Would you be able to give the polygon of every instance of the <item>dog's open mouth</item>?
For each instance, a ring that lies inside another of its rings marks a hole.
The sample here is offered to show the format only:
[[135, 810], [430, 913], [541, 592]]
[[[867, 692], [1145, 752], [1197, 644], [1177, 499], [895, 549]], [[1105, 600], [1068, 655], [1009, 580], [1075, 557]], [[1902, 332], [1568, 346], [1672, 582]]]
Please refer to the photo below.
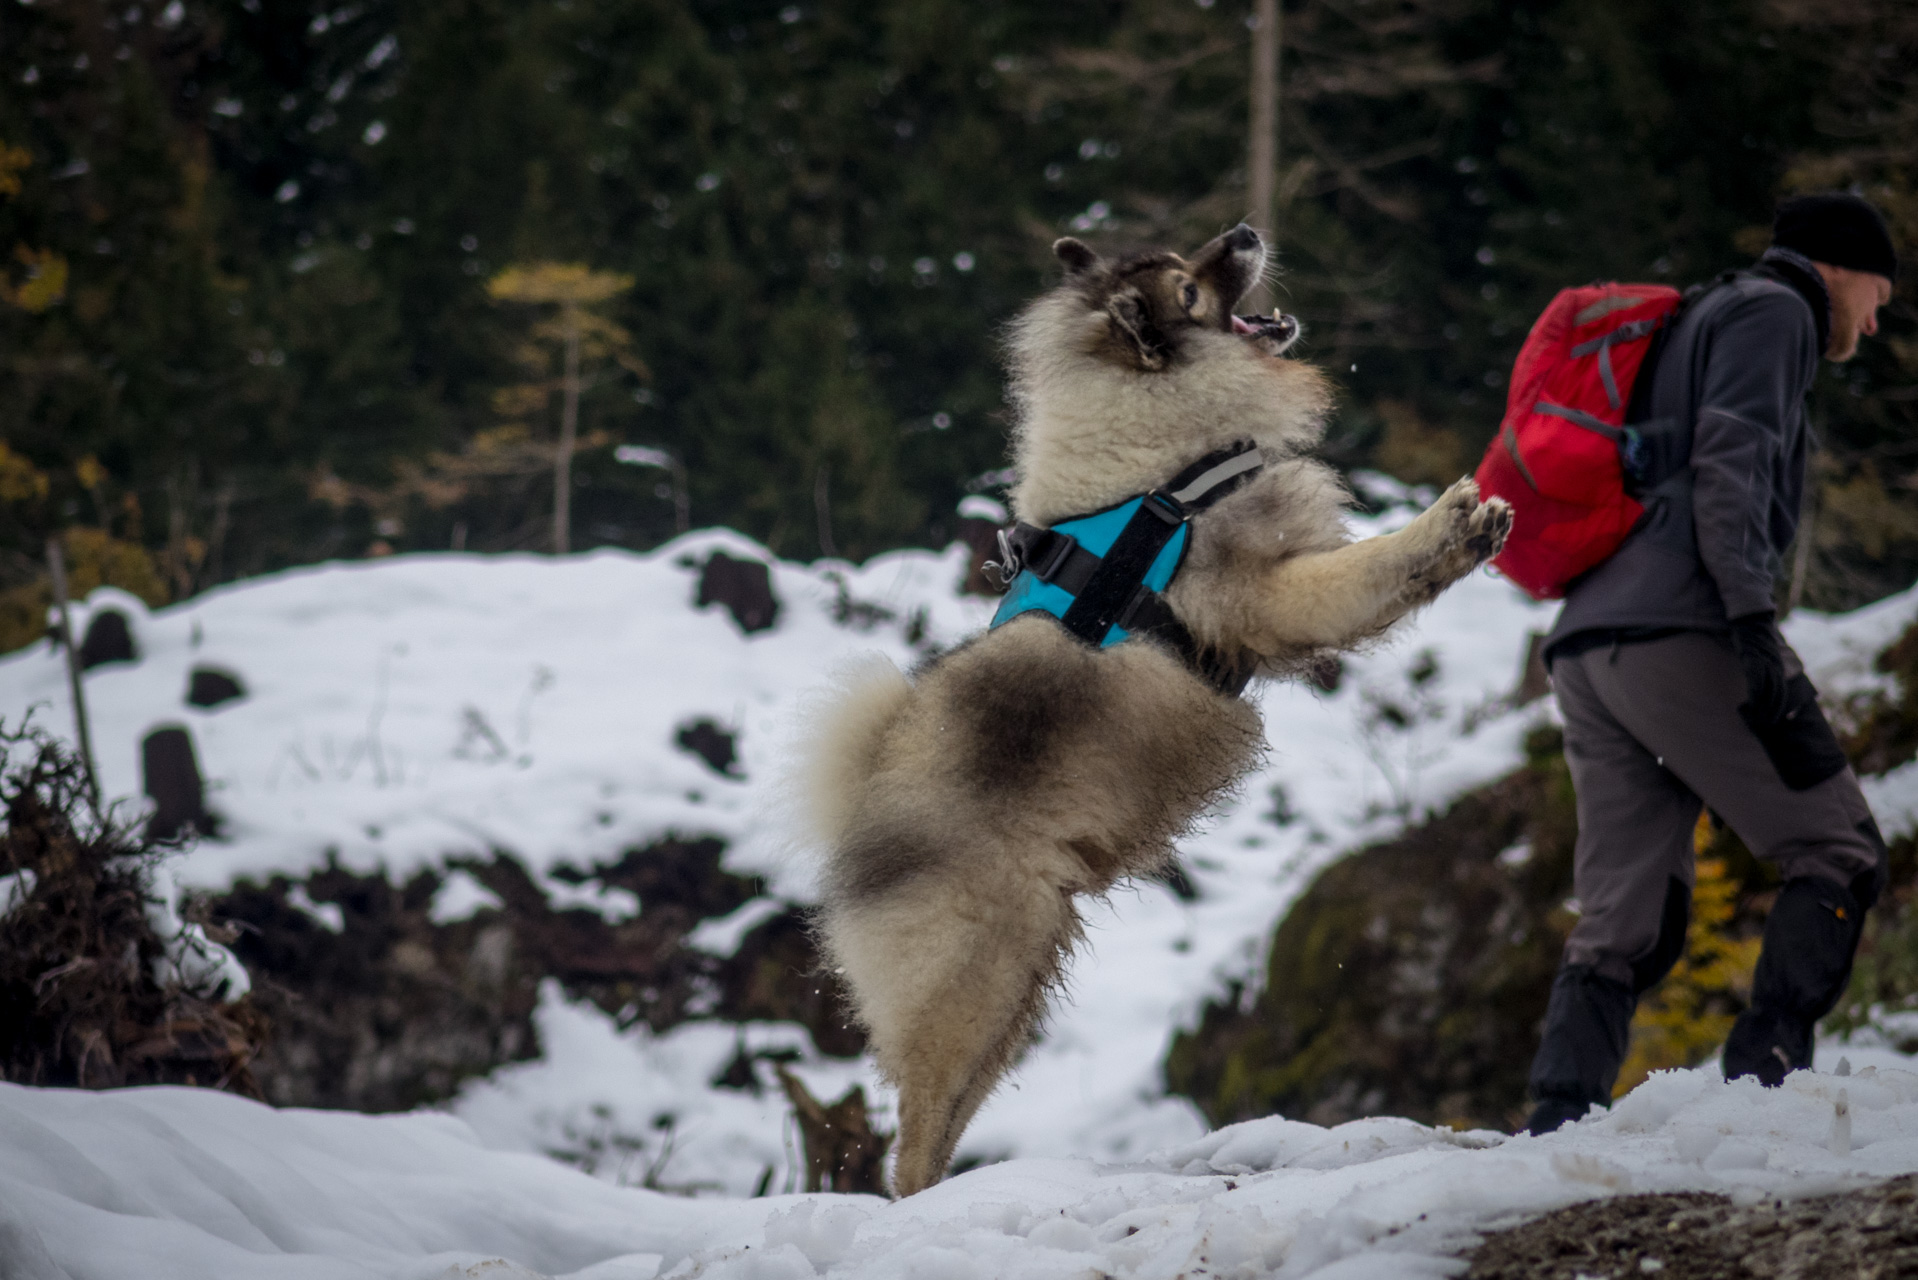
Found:
[[1276, 312], [1269, 316], [1232, 316], [1232, 329], [1234, 333], [1247, 337], [1269, 354], [1279, 354], [1291, 346], [1300, 337], [1301, 327], [1299, 320], [1294, 316]]

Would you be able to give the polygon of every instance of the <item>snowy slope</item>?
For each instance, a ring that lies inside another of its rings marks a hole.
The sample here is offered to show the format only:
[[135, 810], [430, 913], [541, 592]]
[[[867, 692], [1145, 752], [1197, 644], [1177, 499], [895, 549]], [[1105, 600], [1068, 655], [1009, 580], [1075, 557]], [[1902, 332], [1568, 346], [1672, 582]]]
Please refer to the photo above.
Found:
[[[806, 901], [813, 877], [781, 804], [780, 769], [806, 700], [839, 665], [875, 650], [904, 665], [983, 626], [992, 604], [956, 595], [964, 551], [894, 553], [862, 565], [781, 563], [734, 533], [693, 533], [646, 556], [607, 551], [566, 558], [427, 555], [300, 570], [232, 586], [152, 615], [124, 595], [101, 590], [86, 607], [118, 606], [131, 614], [141, 660], [88, 673], [95, 739], [107, 793], [138, 802], [140, 737], [161, 723], [189, 727], [226, 830], [172, 864], [184, 884], [219, 888], [239, 876], [308, 872], [334, 856], [349, 867], [402, 874], [459, 855], [507, 848], [569, 903], [579, 891], [547, 874], [566, 861], [583, 865], [669, 833], [725, 837], [727, 869], [764, 875], [777, 900]], [[1199, 898], [1187, 903], [1153, 883], [1089, 907], [1089, 942], [1045, 1037], [968, 1131], [961, 1159], [1036, 1157], [1124, 1161], [1203, 1136], [1197, 1111], [1163, 1092], [1158, 1069], [1172, 1034], [1229, 981], [1256, 978], [1271, 925], [1324, 864], [1517, 764], [1524, 730], [1551, 715], [1549, 701], [1512, 713], [1499, 700], [1516, 683], [1527, 634], [1551, 614], [1484, 572], [1462, 581], [1381, 651], [1352, 658], [1335, 693], [1289, 684], [1256, 690], [1268, 727], [1270, 758], [1184, 852]], [[451, 1107], [490, 1147], [528, 1152], [626, 1150], [667, 1112], [679, 1118], [669, 1162], [597, 1159], [599, 1177], [747, 1194], [771, 1168], [774, 1191], [795, 1185], [794, 1143], [780, 1101], [710, 1086], [740, 1043], [799, 1048], [802, 1074], [822, 1097], [859, 1082], [884, 1106], [865, 1065], [821, 1058], [801, 1027], [688, 1023], [665, 1033], [619, 1032], [595, 1009], [570, 1005], [553, 987], [537, 1013], [545, 1056], [472, 1085]], [[1788, 628], [1828, 693], [1872, 685], [1869, 658], [1918, 612], [1911, 593], [1840, 619], [1799, 616]], [[783, 609], [776, 629], [746, 637], [723, 609], [693, 607], [698, 567], [714, 550], [767, 561]], [[0, 662], [0, 713], [12, 720], [34, 704], [56, 730], [70, 725], [59, 657], [45, 644]], [[672, 742], [678, 726], [707, 716], [738, 732], [743, 778], [722, 777]], [[240, 676], [249, 696], [207, 711], [183, 703], [190, 670], [216, 665]], [[1909, 827], [1918, 808], [1918, 775], [1904, 770], [1872, 784], [1888, 833]], [[764, 899], [700, 930], [701, 944], [723, 953], [769, 905]], [[455, 915], [482, 900], [478, 885], [456, 879], [441, 908]], [[1410, 516], [1404, 505], [1356, 523], [1361, 534], [1392, 528]], [[630, 895], [605, 895], [607, 911], [632, 910]]]
[[[660, 1275], [728, 1280], [803, 1280], [815, 1276], [952, 1280], [1077, 1277], [1275, 1276], [1351, 1280], [1451, 1275], [1477, 1232], [1584, 1199], [1628, 1193], [1705, 1189], [1744, 1200], [1825, 1193], [1918, 1168], [1918, 1074], [1869, 1068], [1847, 1078], [1801, 1072], [1776, 1091], [1687, 1071], [1658, 1074], [1609, 1112], [1542, 1139], [1433, 1129], [1396, 1119], [1359, 1120], [1330, 1130], [1282, 1119], [1247, 1122], [1127, 1163], [1034, 1157], [974, 1170], [900, 1203], [850, 1195], [691, 1200], [600, 1182], [538, 1157], [488, 1150], [460, 1120], [433, 1114], [380, 1117], [273, 1109], [213, 1091], [153, 1088], [106, 1094], [0, 1088], [0, 1274], [22, 1280], [248, 1280], [252, 1278], [447, 1280], [565, 1275], [580, 1280], [647, 1280]], [[1841, 1095], [1849, 1121], [1835, 1132]]]
[[[965, 551], [892, 553], [862, 565], [783, 563], [735, 534], [696, 532], [645, 556], [605, 551], [567, 558], [425, 555], [300, 570], [231, 586], [152, 615], [126, 595], [102, 589], [86, 605], [126, 610], [142, 657], [88, 673], [94, 739], [107, 794], [140, 801], [139, 740], [156, 725], [189, 727], [225, 831], [172, 864], [172, 874], [193, 887], [317, 868], [331, 855], [350, 868], [402, 875], [450, 856], [507, 848], [541, 875], [566, 860], [583, 865], [671, 832], [727, 838], [727, 869], [762, 874], [780, 898], [806, 901], [813, 881], [781, 802], [781, 769], [803, 707], [838, 666], [875, 650], [904, 665], [985, 625], [992, 602], [957, 595]], [[1499, 579], [1480, 573], [1459, 584], [1384, 651], [1351, 659], [1335, 694], [1289, 684], [1258, 690], [1273, 749], [1264, 768], [1185, 851], [1196, 902], [1150, 883], [1088, 907], [1090, 941], [1046, 1039], [972, 1126], [961, 1158], [1046, 1154], [1119, 1158], [1203, 1132], [1196, 1110], [1164, 1095], [1157, 1070], [1174, 1029], [1229, 980], [1255, 977], [1265, 936], [1286, 905], [1330, 858], [1513, 766], [1524, 729], [1548, 713], [1497, 714], [1496, 701], [1516, 683], [1527, 630], [1548, 616]], [[569, 1008], [555, 990], [539, 1013], [543, 1041], [577, 1046], [576, 1055], [503, 1070], [457, 1104], [489, 1140], [531, 1150], [574, 1149], [595, 1130], [645, 1134], [668, 1095], [701, 1122], [679, 1132], [670, 1178], [749, 1192], [769, 1164], [792, 1173], [778, 1106], [708, 1087], [735, 1050], [732, 1028], [688, 1025], [656, 1037], [637, 1030], [618, 1043], [597, 1011]], [[698, 568], [713, 551], [768, 561], [782, 611], [776, 628], [747, 637], [721, 607], [693, 608]], [[70, 725], [59, 656], [45, 644], [0, 662], [0, 713], [12, 718], [36, 703], [56, 731]], [[707, 716], [738, 732], [743, 780], [722, 777], [672, 743], [677, 726]], [[206, 711], [184, 704], [190, 670], [203, 664], [236, 673], [249, 696]], [[795, 1027], [820, 1089], [837, 1091], [865, 1073], [820, 1060]], [[1362, 534], [1397, 526], [1411, 514], [1403, 505], [1359, 524]], [[1437, 670], [1420, 684], [1410, 677], [1429, 651]], [[549, 877], [548, 892], [571, 902], [579, 891]], [[608, 910], [631, 909], [630, 895], [607, 895]]]

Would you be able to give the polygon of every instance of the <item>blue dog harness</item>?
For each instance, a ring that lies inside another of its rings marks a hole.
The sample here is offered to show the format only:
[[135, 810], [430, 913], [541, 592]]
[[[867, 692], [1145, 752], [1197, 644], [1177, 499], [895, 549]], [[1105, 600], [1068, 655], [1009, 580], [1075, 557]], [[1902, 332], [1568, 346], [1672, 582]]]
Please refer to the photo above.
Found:
[[1000, 573], [1010, 586], [990, 626], [995, 628], [1025, 613], [1042, 611], [1058, 619], [1068, 632], [1096, 648], [1110, 647], [1140, 633], [1169, 642], [1203, 678], [1225, 693], [1238, 694], [1251, 674], [1221, 661], [1221, 655], [1202, 654], [1190, 633], [1162, 598], [1180, 568], [1190, 540], [1189, 520], [1250, 480], [1264, 464], [1255, 444], [1247, 439], [1198, 460], [1165, 485], [1102, 510], [1065, 520], [1048, 529], [1022, 523], [1000, 533]]

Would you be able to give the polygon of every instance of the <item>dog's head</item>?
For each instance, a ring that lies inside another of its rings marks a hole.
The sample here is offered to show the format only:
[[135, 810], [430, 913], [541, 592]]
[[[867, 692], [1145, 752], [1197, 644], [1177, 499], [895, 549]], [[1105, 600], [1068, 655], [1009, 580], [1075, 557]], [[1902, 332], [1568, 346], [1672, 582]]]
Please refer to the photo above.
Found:
[[1233, 310], [1265, 272], [1266, 248], [1256, 232], [1241, 224], [1187, 256], [1156, 249], [1107, 260], [1076, 239], [1059, 239], [1053, 250], [1067, 271], [1063, 282], [1029, 307], [1009, 331], [1013, 397], [1020, 411], [1014, 446], [1022, 479], [1012, 496], [1021, 517], [1045, 523], [1106, 504], [1163, 482], [1194, 459], [1238, 439], [1252, 438], [1274, 458], [1317, 442], [1330, 398], [1322, 375], [1299, 361], [1276, 358], [1300, 336], [1293, 317], [1241, 319]]
[[1266, 262], [1265, 247], [1256, 232], [1242, 224], [1207, 243], [1188, 259], [1167, 251], [1148, 251], [1113, 260], [1101, 259], [1089, 246], [1071, 237], [1059, 239], [1052, 248], [1067, 271], [1066, 290], [1077, 295], [1089, 313], [1103, 314], [1103, 325], [1092, 328], [1095, 348], [1110, 360], [1146, 372], [1162, 371], [1179, 356], [1194, 334], [1204, 332], [1261, 336], [1270, 344], [1276, 331], [1291, 330], [1281, 347], [1297, 336], [1297, 321], [1287, 316], [1255, 325], [1235, 315], [1233, 309], [1260, 279]]

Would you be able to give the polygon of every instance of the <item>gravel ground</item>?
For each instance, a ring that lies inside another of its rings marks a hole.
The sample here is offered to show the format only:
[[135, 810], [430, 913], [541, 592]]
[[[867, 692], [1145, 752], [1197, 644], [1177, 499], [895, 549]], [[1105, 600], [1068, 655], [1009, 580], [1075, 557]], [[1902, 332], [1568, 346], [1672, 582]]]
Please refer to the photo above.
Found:
[[1918, 1175], [1908, 1175], [1857, 1191], [1793, 1201], [1768, 1200], [1741, 1208], [1725, 1197], [1697, 1193], [1627, 1196], [1579, 1204], [1490, 1236], [1473, 1255], [1467, 1280], [1621, 1280], [1655, 1275], [1660, 1280], [1771, 1280], [1880, 1280], [1918, 1276]]

